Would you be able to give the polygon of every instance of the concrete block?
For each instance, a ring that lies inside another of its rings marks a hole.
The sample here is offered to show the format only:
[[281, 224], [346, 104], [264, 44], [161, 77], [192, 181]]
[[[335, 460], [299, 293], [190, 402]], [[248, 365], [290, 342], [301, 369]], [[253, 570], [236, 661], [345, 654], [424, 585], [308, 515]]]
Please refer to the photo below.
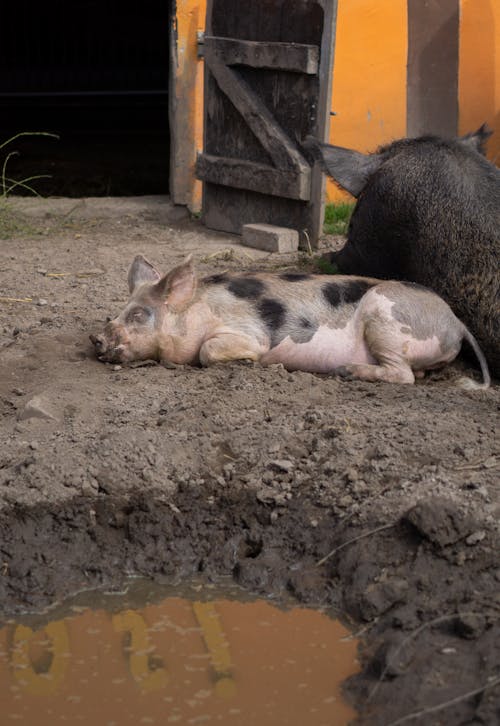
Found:
[[282, 253], [288, 253], [297, 251], [299, 243], [299, 235], [298, 230], [266, 224], [245, 224], [242, 229], [242, 244], [259, 249], [271, 252]]

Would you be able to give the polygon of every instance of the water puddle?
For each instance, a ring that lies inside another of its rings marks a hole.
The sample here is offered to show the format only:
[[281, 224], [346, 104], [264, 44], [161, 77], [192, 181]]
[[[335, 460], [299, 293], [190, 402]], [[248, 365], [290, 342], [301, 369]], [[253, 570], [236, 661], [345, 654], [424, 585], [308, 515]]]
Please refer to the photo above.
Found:
[[231, 586], [224, 590], [195, 584], [180, 591], [135, 581], [125, 595], [84, 594], [45, 614], [4, 621], [0, 630], [0, 709], [2, 724], [19, 722], [31, 726], [53, 726], [60, 723], [117, 726], [149, 724], [233, 724], [241, 726], [345, 726], [356, 714], [341, 696], [341, 682], [358, 669], [355, 640], [341, 623], [318, 611], [297, 607], [283, 610], [264, 600], [250, 600]]

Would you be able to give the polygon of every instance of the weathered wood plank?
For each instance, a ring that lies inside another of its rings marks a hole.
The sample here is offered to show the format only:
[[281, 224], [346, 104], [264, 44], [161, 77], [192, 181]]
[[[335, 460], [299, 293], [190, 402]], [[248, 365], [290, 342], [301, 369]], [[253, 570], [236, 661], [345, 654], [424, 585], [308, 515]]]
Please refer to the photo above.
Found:
[[214, 77], [219, 88], [231, 101], [267, 152], [278, 169], [305, 172], [309, 170], [309, 164], [277, 122], [275, 118], [253, 90], [240, 75], [226, 66], [212, 49], [207, 48], [205, 54], [205, 62]]
[[281, 171], [272, 167], [244, 160], [214, 156], [205, 154], [199, 154], [196, 163], [196, 176], [206, 182], [232, 187], [254, 191], [275, 196], [306, 201], [310, 200], [310, 170], [299, 172]]
[[[230, 69], [227, 80], [230, 85], [235, 79], [242, 79], [272, 116], [277, 127], [286, 135], [290, 144], [301, 152], [299, 140], [310, 134], [326, 140], [329, 120], [332, 53], [335, 35], [335, 13], [337, 0], [251, 0], [241, 12], [241, 5], [233, 0], [207, 0], [206, 36], [232, 40], [309, 45], [321, 47], [317, 74], [308, 74], [285, 69], [254, 67], [242, 63]], [[243, 225], [249, 223], [265, 223], [299, 230], [302, 246], [308, 242], [315, 246], [322, 223], [323, 173], [316, 163], [312, 168], [310, 199], [306, 201], [265, 193], [261, 183], [257, 191], [209, 181], [203, 183], [203, 221], [208, 227], [239, 234]], [[288, 170], [295, 174], [293, 164], [282, 168], [257, 136], [255, 126], [247, 126], [248, 110], [238, 109], [207, 66], [205, 76], [206, 87], [205, 104], [204, 151], [207, 155], [245, 161], [266, 167], [279, 166], [279, 171]]]
[[204, 36], [204, 51], [214, 52], [226, 65], [246, 65], [256, 68], [262, 68], [282, 70], [297, 72], [313, 75], [318, 72], [319, 56], [319, 46], [296, 43], [248, 41], [243, 40], [210, 36]]

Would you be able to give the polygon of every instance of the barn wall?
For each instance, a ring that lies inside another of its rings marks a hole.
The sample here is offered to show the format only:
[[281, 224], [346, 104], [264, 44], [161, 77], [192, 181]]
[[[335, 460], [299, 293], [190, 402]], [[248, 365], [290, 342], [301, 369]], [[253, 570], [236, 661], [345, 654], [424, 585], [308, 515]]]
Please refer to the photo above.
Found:
[[[406, 71], [407, 49], [407, 0], [339, 0], [338, 7], [332, 94], [332, 111], [336, 114], [330, 118], [330, 142], [336, 145], [349, 147], [364, 152], [374, 150], [381, 144], [406, 134]], [[330, 201], [349, 198], [329, 180], [327, 186], [327, 196]]]
[[[435, 81], [433, 63], [429, 61], [430, 48], [441, 28], [436, 26], [427, 38], [418, 33], [419, 9], [439, 24], [440, 0], [338, 0], [337, 28], [332, 91], [330, 142], [367, 152], [406, 134], [437, 131], [433, 126], [439, 115], [443, 92]], [[488, 146], [488, 157], [500, 163], [500, 5], [499, 0], [456, 0], [459, 21], [454, 25], [458, 38], [450, 38], [450, 52], [436, 56], [436, 63], [453, 56], [453, 66], [444, 77], [443, 83], [452, 84], [458, 97], [452, 119], [447, 125], [458, 126], [457, 133], [467, 133], [485, 121], [496, 131]], [[201, 207], [201, 183], [194, 181], [193, 171], [196, 152], [203, 144], [202, 126], [203, 66], [197, 55], [196, 33], [205, 27], [206, 0], [178, 0], [174, 29], [177, 45], [174, 50], [173, 95], [177, 109], [177, 122], [171, 123], [174, 151], [172, 158], [171, 188], [175, 202], [188, 205], [194, 212]], [[329, 181], [327, 185], [327, 197], [331, 202], [350, 198]], [[423, 129], [427, 122], [432, 128]], [[424, 75], [418, 76], [421, 67]]]
[[458, 93], [459, 99], [459, 133], [466, 133], [478, 127], [485, 121], [495, 132], [488, 144], [488, 157], [500, 166], [500, 2], [496, 0], [461, 0], [460, 16]]

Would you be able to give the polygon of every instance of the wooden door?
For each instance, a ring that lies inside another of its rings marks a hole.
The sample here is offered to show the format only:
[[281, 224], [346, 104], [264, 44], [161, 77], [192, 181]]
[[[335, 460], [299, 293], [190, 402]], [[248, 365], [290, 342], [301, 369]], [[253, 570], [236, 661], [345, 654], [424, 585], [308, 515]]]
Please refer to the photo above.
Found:
[[205, 73], [204, 152], [197, 157], [196, 176], [203, 180], [203, 221], [210, 228], [240, 234], [242, 225], [249, 223], [265, 223], [298, 229], [303, 244], [307, 237], [313, 246], [316, 242], [322, 226], [324, 180], [318, 165], [311, 167], [301, 151], [300, 140], [311, 134], [323, 140], [327, 140], [336, 10], [336, 0], [252, 0], [243, 4], [231, 0], [209, 0], [204, 45]]

